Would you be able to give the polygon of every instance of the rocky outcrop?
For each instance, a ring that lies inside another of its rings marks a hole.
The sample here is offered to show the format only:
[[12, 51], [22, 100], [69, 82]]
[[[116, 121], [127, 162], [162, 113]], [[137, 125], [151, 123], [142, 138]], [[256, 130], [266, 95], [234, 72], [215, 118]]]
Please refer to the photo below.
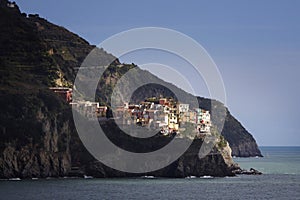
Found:
[[[230, 153], [230, 147], [226, 146], [225, 148], [219, 149], [216, 146], [209, 154], [202, 158], [198, 156], [200, 148], [203, 143], [203, 139], [195, 139], [187, 151], [179, 158], [176, 161], [162, 169], [152, 172], [145, 173], [141, 174], [136, 174], [121, 172], [110, 168], [104, 165], [100, 162], [92, 158], [87, 152], [80, 150], [81, 154], [75, 153], [76, 159], [82, 157], [80, 164], [79, 176], [83, 174], [90, 176], [101, 178], [110, 177], [135, 177], [148, 176], [163, 177], [180, 178], [192, 176], [200, 177], [203, 176], [209, 176], [220, 177], [229, 176], [233, 176], [236, 174], [232, 171], [240, 169], [233, 161]], [[162, 137], [155, 138], [150, 142], [138, 142], [134, 145], [130, 144], [126, 144], [126, 142], [122, 141], [123, 147], [130, 145], [130, 150], [135, 152], [138, 151], [146, 151], [147, 148], [154, 148], [165, 142], [171, 138]], [[185, 139], [179, 138], [172, 138], [178, 140], [183, 140]]]
[[249, 170], [239, 168], [234, 170], [233, 169], [233, 173], [239, 175], [262, 175], [262, 172], [259, 171], [253, 168], [249, 168], [251, 169]]
[[227, 111], [228, 113], [225, 120], [224, 126], [222, 132], [222, 134], [229, 143], [230, 146], [232, 150], [232, 155], [238, 157], [253, 157], [257, 156], [262, 157], [262, 155], [255, 140], [251, 134], [241, 125], [241, 123], [232, 116], [229, 111]]
[[[70, 171], [70, 176], [81, 176], [86, 175], [100, 178], [109, 177], [139, 177], [144, 176], [167, 177], [181, 177], [196, 176], [198, 177], [207, 175], [208, 176], [216, 176], [220, 177], [227, 176], [233, 176], [234, 174], [232, 171], [238, 168], [232, 159], [230, 147], [227, 145], [221, 148], [216, 145], [207, 156], [199, 159], [199, 151], [203, 143], [203, 138], [195, 139], [187, 151], [174, 162], [168, 166], [160, 170], [143, 174], [136, 174], [121, 172], [110, 168], [98, 161], [86, 150], [81, 141], [77, 136], [72, 137], [71, 155], [73, 170]], [[101, 126], [103, 130], [112, 143], [125, 150], [132, 152], [150, 152], [159, 149], [167, 144], [172, 140], [176, 140], [175, 142], [181, 143], [191, 139], [184, 138], [168, 137], [158, 135], [145, 139], [140, 139], [132, 137], [126, 134], [111, 120], [105, 122], [101, 122]], [[112, 152], [111, 154], [112, 158], [114, 155]]]
[[3, 151], [0, 161], [1, 168], [0, 173], [0, 178], [11, 178], [15, 177], [22, 178], [47, 177], [59, 177], [66, 176], [70, 168], [70, 157], [68, 153], [64, 152], [57, 152], [52, 150], [52, 149], [48, 152], [41, 148], [35, 147], [31, 144], [26, 145], [19, 148], [18, 145], [8, 144]]

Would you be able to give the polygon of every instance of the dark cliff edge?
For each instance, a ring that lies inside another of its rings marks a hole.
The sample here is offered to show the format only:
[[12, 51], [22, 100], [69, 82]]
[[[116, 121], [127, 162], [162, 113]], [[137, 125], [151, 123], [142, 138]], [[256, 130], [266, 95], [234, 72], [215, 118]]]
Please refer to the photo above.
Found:
[[[234, 170], [239, 170], [238, 166], [232, 159], [230, 155], [230, 148], [227, 146], [221, 148], [215, 147], [212, 150], [208, 155], [200, 159], [198, 155], [201, 147], [203, 143], [203, 139], [195, 139], [187, 151], [174, 162], [168, 166], [156, 171], [145, 173], [135, 174], [137, 173], [127, 173], [112, 169], [106, 166], [93, 158], [81, 144], [81, 141], [76, 136], [72, 142], [77, 145], [72, 146], [75, 148], [72, 152], [72, 163], [76, 170], [70, 172], [70, 175], [80, 176], [85, 175], [101, 178], [110, 177], [133, 177], [150, 176], [161, 177], [180, 178], [192, 176], [200, 177], [203, 176], [212, 176], [216, 177], [233, 176], [235, 175]], [[121, 148], [133, 152], [151, 152], [160, 148], [167, 144], [172, 140], [174, 140], [180, 144], [186, 142], [187, 138], [180, 138], [168, 137], [156, 135], [149, 139], [139, 139], [131, 137], [123, 133], [113, 121], [106, 122], [102, 122], [101, 126], [111, 141]]]
[[[239, 169], [236, 164], [229, 165], [224, 159], [223, 154], [219, 153], [212, 153], [200, 159], [198, 156], [199, 149], [203, 142], [201, 139], [195, 139], [189, 149], [179, 158], [174, 162], [168, 166], [156, 171], [152, 172], [138, 174], [126, 173], [111, 169], [112, 168], [107, 167], [98, 161], [92, 160], [88, 162], [81, 166], [80, 170], [82, 174], [86, 174], [95, 177], [99, 178], [114, 177], [134, 177], [151, 176], [158, 177], [179, 178], [183, 178], [193, 176], [199, 177], [204, 176], [222, 177], [227, 176], [235, 176], [234, 170]], [[181, 138], [176, 140], [182, 140]], [[219, 151], [215, 149], [216, 152]]]
[[[96, 161], [87, 151], [80, 141], [74, 126], [70, 106], [47, 88], [56, 85], [71, 86], [79, 66], [86, 56], [95, 46], [89, 45], [85, 40], [63, 28], [50, 23], [36, 15], [27, 15], [21, 12], [16, 4], [0, 0], [0, 24], [1, 28], [0, 37], [0, 172], [0, 178], [7, 178], [18, 177], [22, 178], [41, 177], [56, 177], [69, 176], [73, 174], [86, 174], [98, 177], [134, 176], [113, 170]], [[233, 163], [230, 155], [224, 156], [230, 150], [220, 149], [219, 153], [208, 156], [199, 160], [196, 153], [202, 140], [196, 140], [188, 151], [174, 163], [164, 169], [151, 173], [156, 176], [181, 177], [192, 175], [199, 176], [203, 175], [222, 176], [233, 175], [232, 171]], [[224, 129], [222, 133], [229, 142], [235, 156], [261, 156], [254, 139], [233, 116], [228, 112]], [[100, 48], [98, 52], [101, 60], [110, 60], [114, 57]], [[98, 93], [99, 101], [106, 102], [108, 98], [106, 93]], [[200, 104], [205, 107], [209, 100], [200, 98]], [[111, 85], [107, 84], [100, 89], [111, 90]], [[110, 73], [106, 78], [111, 80], [117, 75]], [[135, 67], [129, 64], [121, 69]], [[114, 64], [120, 64], [116, 58]]]

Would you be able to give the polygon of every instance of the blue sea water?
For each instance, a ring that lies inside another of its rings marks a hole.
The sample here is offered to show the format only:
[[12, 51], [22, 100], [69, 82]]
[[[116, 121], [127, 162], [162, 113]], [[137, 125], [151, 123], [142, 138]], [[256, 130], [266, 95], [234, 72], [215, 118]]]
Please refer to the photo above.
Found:
[[260, 147], [260, 149], [264, 157], [262, 158], [234, 158], [235, 162], [239, 163], [239, 164], [242, 168], [249, 169], [252, 167], [266, 174], [295, 174], [300, 175], [300, 147]]
[[242, 167], [247, 168], [253, 167], [265, 173], [257, 176], [243, 175], [235, 177], [215, 178], [197, 178], [175, 179], [168, 179], [160, 178], [148, 179], [142, 178], [128, 179], [51, 179], [11, 181], [0, 181], [0, 199], [81, 199], [85, 200], [90, 199], [289, 199], [300, 199], [300, 147], [262, 147], [261, 149], [265, 157], [261, 158], [237, 158], [235, 159]]

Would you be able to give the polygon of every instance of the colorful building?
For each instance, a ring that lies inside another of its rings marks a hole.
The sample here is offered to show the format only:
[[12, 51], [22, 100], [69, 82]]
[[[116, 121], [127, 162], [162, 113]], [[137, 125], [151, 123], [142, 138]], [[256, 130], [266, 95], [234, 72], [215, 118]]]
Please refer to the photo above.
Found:
[[66, 102], [70, 103], [72, 100], [72, 90], [71, 88], [63, 87], [50, 87], [49, 89], [56, 93], [63, 98]]
[[99, 106], [97, 109], [97, 116], [100, 117], [106, 117], [106, 115], [108, 107], [106, 106]]
[[210, 133], [211, 123], [211, 119], [209, 111], [207, 111], [203, 109], [198, 108], [196, 109], [195, 110], [196, 114], [196, 118], [197, 130], [201, 133], [206, 133], [206, 134]]
[[151, 98], [152, 101], [148, 100], [137, 105], [133, 105], [128, 103], [125, 103], [121, 106], [116, 107], [114, 110], [114, 116], [115, 120], [123, 125], [129, 125], [134, 124], [150, 128], [160, 129], [162, 133], [167, 134], [174, 133], [174, 132], [178, 133], [179, 131], [184, 129], [184, 123], [190, 123], [195, 124], [195, 128], [199, 133], [206, 134], [210, 133], [211, 122], [210, 115], [209, 111], [198, 108], [190, 110], [189, 104], [179, 103], [172, 99], [162, 98], [159, 99]]

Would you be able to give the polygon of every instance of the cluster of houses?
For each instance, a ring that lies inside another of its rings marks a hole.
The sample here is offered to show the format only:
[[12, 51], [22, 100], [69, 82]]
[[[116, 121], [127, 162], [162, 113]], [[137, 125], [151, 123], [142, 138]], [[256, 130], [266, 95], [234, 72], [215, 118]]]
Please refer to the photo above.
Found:
[[121, 106], [117, 106], [117, 107], [113, 109], [113, 113], [115, 121], [119, 124], [130, 125], [134, 123], [141, 126], [145, 126], [151, 128], [159, 129], [161, 133], [167, 135], [173, 133], [178, 133], [181, 131], [185, 124], [189, 123], [194, 124], [196, 129], [199, 133], [206, 134], [210, 134], [211, 121], [210, 112], [199, 108], [190, 109], [189, 104], [180, 103], [171, 98], [159, 98], [161, 99], [155, 98], [150, 98], [141, 103], [136, 105], [134, 104], [125, 103]]
[[[150, 128], [158, 129], [162, 134], [167, 135], [174, 133], [178, 133], [183, 130], [184, 125], [188, 123], [193, 124], [197, 132], [203, 134], [210, 134], [211, 122], [210, 112], [199, 108], [190, 108], [189, 104], [180, 103], [171, 98], [154, 98], [149, 98], [139, 104], [131, 104], [127, 102], [123, 105], [114, 107], [112, 108], [113, 114], [113, 120], [120, 125], [137, 125]], [[108, 107], [106, 106], [100, 106], [98, 102], [84, 101], [72, 101], [72, 89], [60, 87], [52, 87], [50, 89], [59, 95], [82, 115], [89, 119], [106, 119]]]

